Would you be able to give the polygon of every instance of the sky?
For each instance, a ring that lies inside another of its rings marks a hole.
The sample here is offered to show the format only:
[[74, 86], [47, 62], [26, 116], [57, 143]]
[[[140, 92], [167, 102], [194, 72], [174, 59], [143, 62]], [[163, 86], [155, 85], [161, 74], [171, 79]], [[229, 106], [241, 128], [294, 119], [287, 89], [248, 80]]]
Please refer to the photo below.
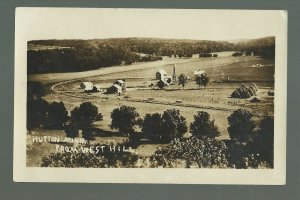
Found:
[[112, 9], [90, 8], [17, 8], [16, 17], [16, 29], [20, 31], [28, 40], [49, 39], [94, 39], [111, 38], [134, 37], [148, 37], [161, 38], [184, 39], [218, 40], [253, 39], [268, 36], [276, 36], [282, 26], [276, 25], [286, 18], [284, 11], [229, 10], [169, 9]]

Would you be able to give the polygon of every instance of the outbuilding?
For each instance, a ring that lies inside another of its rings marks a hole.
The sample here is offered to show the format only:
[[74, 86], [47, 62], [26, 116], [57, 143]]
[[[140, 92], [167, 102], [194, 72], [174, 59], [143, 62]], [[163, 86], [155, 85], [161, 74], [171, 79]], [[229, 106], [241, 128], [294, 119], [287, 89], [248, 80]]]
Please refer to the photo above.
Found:
[[111, 87], [107, 88], [107, 93], [112, 94], [117, 93], [119, 93], [117, 94], [122, 93], [122, 87], [116, 84], [113, 84]]
[[93, 90], [93, 86], [94, 86], [92, 82], [83, 82], [80, 84], [80, 88], [84, 89], [85, 90]]
[[126, 91], [126, 83], [124, 79], [122, 81], [121, 79], [116, 81], [115, 80], [114, 85], [117, 85], [121, 87], [123, 91]]
[[160, 69], [160, 70], [156, 72], [156, 80], [162, 80], [166, 78], [167, 77], [167, 73], [164, 69]]

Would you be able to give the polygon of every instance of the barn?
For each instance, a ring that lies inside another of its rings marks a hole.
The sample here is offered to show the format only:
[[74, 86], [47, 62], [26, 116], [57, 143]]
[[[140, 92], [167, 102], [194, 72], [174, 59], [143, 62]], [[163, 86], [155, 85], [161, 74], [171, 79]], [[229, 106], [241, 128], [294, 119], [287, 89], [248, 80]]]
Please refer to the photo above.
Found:
[[113, 84], [111, 87], [107, 88], [107, 93], [111, 94], [118, 93], [122, 93], [122, 87], [116, 84]]
[[92, 82], [83, 82], [80, 84], [80, 88], [84, 89], [85, 90], [93, 90], [93, 86], [94, 86]]
[[194, 72], [194, 76], [196, 80], [197, 76], [199, 76], [206, 73], [205, 72], [204, 70], [199, 70], [199, 69], [195, 71]]
[[124, 79], [122, 80], [118, 80], [114, 82], [114, 85], [118, 85], [123, 88], [121, 89], [124, 91], [126, 91], [126, 83]]
[[156, 80], [161, 80], [166, 78], [167, 77], [167, 73], [164, 69], [160, 69], [160, 70], [156, 72]]
[[157, 83], [157, 86], [160, 88], [162, 88], [169, 85], [169, 83], [165, 80], [161, 79], [163, 80], [159, 80]]

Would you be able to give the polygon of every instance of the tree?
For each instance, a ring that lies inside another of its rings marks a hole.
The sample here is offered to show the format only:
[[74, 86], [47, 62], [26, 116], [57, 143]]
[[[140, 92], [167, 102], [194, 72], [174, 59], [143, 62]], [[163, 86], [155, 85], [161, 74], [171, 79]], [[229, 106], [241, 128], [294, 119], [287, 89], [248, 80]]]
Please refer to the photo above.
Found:
[[166, 142], [170, 142], [172, 139], [177, 138], [181, 138], [187, 131], [186, 119], [180, 115], [180, 114], [179, 110], [174, 109], [170, 109], [165, 111], [162, 116], [162, 138], [161, 136], [162, 141]]
[[59, 129], [63, 128], [63, 124], [68, 120], [68, 112], [65, 107], [63, 102], [54, 102], [49, 105], [48, 114], [47, 126], [48, 128]]
[[89, 142], [93, 140], [95, 140], [94, 131], [92, 128], [83, 128], [82, 131], [82, 137]]
[[180, 76], [178, 78], [178, 85], [182, 85], [183, 89], [184, 89], [185, 86], [188, 82], [188, 77], [184, 74], [180, 74]]
[[241, 142], [246, 142], [250, 140], [253, 134], [253, 130], [255, 127], [255, 125], [252, 119], [253, 115], [249, 111], [241, 109], [239, 109], [235, 111], [227, 118], [229, 123], [228, 131], [231, 139], [240, 141]]
[[220, 135], [220, 133], [217, 126], [216, 125], [215, 127], [214, 120], [210, 120], [210, 116], [207, 112], [199, 111], [198, 111], [197, 115], [194, 115], [194, 123], [193, 121], [190, 125], [191, 134], [192, 132], [193, 136], [200, 138], [214, 138]]
[[148, 138], [152, 140], [157, 140], [161, 138], [162, 134], [162, 118], [161, 114], [157, 113], [153, 113], [155, 114], [146, 114], [146, 116], [144, 118], [142, 125], [142, 133]]
[[210, 79], [210, 78], [206, 76], [207, 75], [203, 73], [203, 74], [197, 76], [196, 79], [196, 83], [199, 87], [199, 88], [203, 86], [204, 87], [207, 85]]
[[256, 144], [254, 148], [258, 151], [257, 152], [260, 156], [262, 161], [267, 161], [273, 168], [274, 154], [274, 118], [269, 116], [266, 116], [261, 122], [259, 126], [258, 136], [256, 138], [255, 144], [256, 142]]
[[128, 135], [134, 133], [134, 126], [137, 125], [138, 125], [138, 121], [139, 113], [138, 114], [135, 107], [126, 106], [122, 106], [119, 108], [114, 109], [112, 113], [111, 114], [111, 118], [112, 120], [111, 125], [110, 125], [112, 129], [117, 129], [121, 132]]
[[40, 98], [45, 95], [45, 90], [43, 86], [40, 82], [32, 81], [28, 81], [27, 84], [27, 98], [30, 99], [36, 99]]
[[94, 121], [98, 121], [102, 120], [102, 114], [100, 113], [98, 113], [98, 109], [96, 106], [89, 102], [83, 102], [79, 107], [75, 107], [71, 112], [71, 122], [75, 124], [77, 127], [81, 128], [90, 126]]
[[41, 126], [45, 124], [46, 119], [49, 105], [48, 102], [41, 98], [37, 98], [39, 99], [28, 99], [27, 104], [27, 128], [29, 131], [33, 129]]
[[79, 136], [79, 131], [77, 127], [71, 124], [64, 127], [66, 128], [64, 130], [66, 134], [66, 137], [73, 138], [75, 138]]

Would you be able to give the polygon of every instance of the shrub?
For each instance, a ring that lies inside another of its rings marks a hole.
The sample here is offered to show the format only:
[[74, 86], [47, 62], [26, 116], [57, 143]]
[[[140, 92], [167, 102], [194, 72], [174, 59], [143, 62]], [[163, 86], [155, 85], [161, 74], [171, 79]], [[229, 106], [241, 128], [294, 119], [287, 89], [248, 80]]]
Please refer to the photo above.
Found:
[[198, 111], [197, 115], [194, 115], [194, 122], [191, 123], [190, 128], [192, 135], [199, 138], [212, 138], [216, 137], [220, 135], [220, 133], [217, 126], [215, 126], [214, 121], [215, 120], [210, 120], [210, 116], [207, 112], [199, 111]]
[[253, 144], [252, 142], [244, 143], [239, 141], [233, 140], [227, 143], [228, 148], [227, 155], [229, 166], [233, 168], [241, 169], [252, 168], [256, 168], [258, 167], [260, 162], [259, 161], [258, 156], [255, 152], [253, 148]]
[[229, 125], [228, 130], [230, 137], [232, 140], [245, 141], [249, 141], [247, 140], [251, 139], [253, 132], [254, 127], [255, 129], [255, 125], [252, 119], [253, 115], [248, 111], [240, 109], [239, 109], [235, 111], [227, 118], [228, 120]]
[[202, 140], [198, 138], [193, 137], [184, 141], [174, 140], [167, 146], [163, 148], [157, 150], [150, 158], [150, 160], [152, 167], [177, 167], [183, 164], [187, 168], [193, 167], [204, 168], [210, 168], [214, 167], [223, 168], [227, 167], [228, 163], [227, 161], [226, 154], [227, 148], [224, 142], [215, 140], [210, 138], [204, 139]]

